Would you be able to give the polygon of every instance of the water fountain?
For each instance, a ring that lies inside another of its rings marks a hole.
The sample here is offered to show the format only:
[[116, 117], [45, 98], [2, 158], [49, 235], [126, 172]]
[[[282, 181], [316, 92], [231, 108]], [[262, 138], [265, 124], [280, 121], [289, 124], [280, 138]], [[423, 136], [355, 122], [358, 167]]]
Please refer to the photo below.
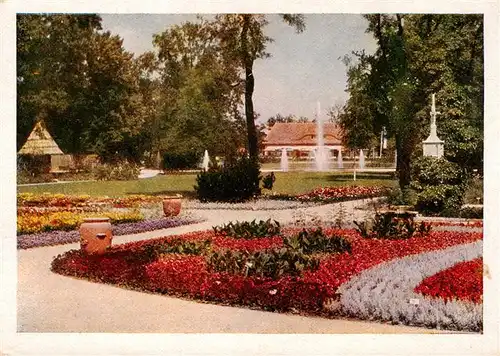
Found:
[[328, 171], [329, 152], [328, 148], [324, 144], [324, 134], [323, 121], [320, 114], [320, 104], [318, 101], [317, 106], [317, 113], [316, 117], [317, 129], [317, 143], [314, 156], [315, 160], [316, 171]]
[[287, 172], [289, 168], [289, 165], [287, 151], [284, 147], [282, 150], [281, 158], [280, 167], [283, 172]]
[[338, 150], [337, 163], [337, 165], [339, 169], [343, 169], [342, 150]]
[[210, 159], [209, 158], [208, 152], [209, 151], [205, 150], [204, 155], [201, 166], [202, 169], [206, 171], [208, 170], [209, 166]]
[[364, 169], [365, 167], [365, 162], [364, 153], [362, 149], [360, 149], [359, 160], [359, 167], [360, 169]]

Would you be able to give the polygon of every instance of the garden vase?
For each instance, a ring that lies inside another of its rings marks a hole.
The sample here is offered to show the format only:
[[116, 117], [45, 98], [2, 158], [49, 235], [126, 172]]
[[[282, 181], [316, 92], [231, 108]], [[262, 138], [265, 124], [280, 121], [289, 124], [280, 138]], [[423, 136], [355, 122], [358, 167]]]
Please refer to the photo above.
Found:
[[181, 195], [177, 195], [175, 196], [164, 197], [163, 202], [163, 207], [164, 215], [167, 217], [178, 216], [181, 210], [181, 201], [182, 197]]
[[110, 219], [105, 217], [103, 218], [86, 218], [80, 227], [80, 239], [81, 249], [90, 254], [103, 254], [111, 246], [112, 240], [112, 233]]

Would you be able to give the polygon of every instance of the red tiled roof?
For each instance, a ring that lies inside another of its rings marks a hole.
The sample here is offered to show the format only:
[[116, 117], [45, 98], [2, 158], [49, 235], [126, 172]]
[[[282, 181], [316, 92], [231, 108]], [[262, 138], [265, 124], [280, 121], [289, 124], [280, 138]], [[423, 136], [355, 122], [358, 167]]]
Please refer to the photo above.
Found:
[[[316, 123], [309, 122], [311, 123], [276, 123], [270, 130], [264, 143], [266, 146], [281, 145], [317, 145], [317, 127]], [[340, 129], [335, 123], [324, 123], [323, 129], [324, 135], [324, 141], [326, 145], [341, 145], [342, 143], [341, 139], [342, 137]]]

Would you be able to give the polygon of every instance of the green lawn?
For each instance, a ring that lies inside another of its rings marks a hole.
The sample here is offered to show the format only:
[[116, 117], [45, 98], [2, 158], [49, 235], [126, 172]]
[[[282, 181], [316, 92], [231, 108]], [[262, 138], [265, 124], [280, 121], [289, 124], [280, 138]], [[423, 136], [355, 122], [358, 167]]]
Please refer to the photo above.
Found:
[[[71, 195], [86, 194], [96, 196], [123, 196], [129, 194], [181, 194], [185, 196], [194, 196], [195, 174], [175, 174], [131, 181], [108, 181], [65, 183], [49, 184], [45, 185], [23, 186], [18, 187], [18, 192], [47, 193], [58, 193]], [[394, 187], [397, 183], [387, 174], [376, 174], [372, 173], [358, 174], [355, 183], [351, 174], [318, 172], [277, 172], [273, 191], [285, 194], [295, 194], [304, 193], [320, 186], [367, 185], [380, 185]], [[263, 188], [264, 193], [269, 192]]]

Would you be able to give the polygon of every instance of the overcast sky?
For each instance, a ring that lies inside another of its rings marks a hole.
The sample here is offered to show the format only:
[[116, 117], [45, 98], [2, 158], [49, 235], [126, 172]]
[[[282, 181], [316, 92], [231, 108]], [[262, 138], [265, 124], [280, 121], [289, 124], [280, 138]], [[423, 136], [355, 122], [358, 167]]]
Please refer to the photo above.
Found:
[[[282, 22], [277, 15], [269, 15], [269, 24], [265, 30], [267, 35], [276, 41], [268, 45], [268, 51], [273, 57], [256, 61], [254, 67], [255, 82], [254, 103], [255, 110], [260, 114], [260, 119], [265, 120], [278, 113], [285, 115], [291, 114], [313, 118], [319, 100], [323, 111], [336, 103], [342, 103], [347, 99], [346, 86], [346, 68], [339, 58], [356, 50], [364, 49], [371, 54], [375, 49], [375, 42], [371, 34], [365, 33], [367, 23], [361, 15], [331, 14], [308, 14], [305, 19], [307, 28], [302, 34], [296, 34], [294, 30]], [[137, 54], [153, 49], [152, 42], [153, 34], [161, 32], [174, 24], [195, 20], [195, 15], [164, 15], [102, 14], [103, 28], [121, 36], [124, 40], [124, 48]]]

